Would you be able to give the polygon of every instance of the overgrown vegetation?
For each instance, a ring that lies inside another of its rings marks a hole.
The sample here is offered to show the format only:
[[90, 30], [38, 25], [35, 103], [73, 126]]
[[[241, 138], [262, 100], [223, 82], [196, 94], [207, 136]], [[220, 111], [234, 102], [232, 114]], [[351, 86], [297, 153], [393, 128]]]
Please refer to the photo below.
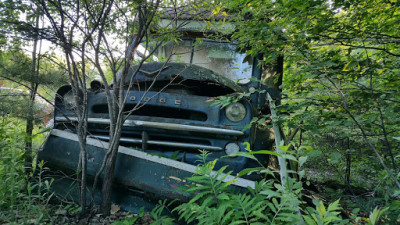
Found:
[[[256, 183], [254, 189], [250, 188], [247, 193], [232, 189], [229, 182], [227, 183], [221, 182], [230, 172], [221, 177], [221, 175], [227, 167], [220, 168], [217, 173], [213, 174], [211, 172], [214, 168], [216, 161], [206, 162], [207, 153], [202, 153], [202, 166], [198, 167], [198, 174], [188, 179], [194, 183], [193, 187], [189, 188], [187, 191], [194, 196], [189, 202], [181, 205], [174, 209], [180, 214], [179, 219], [188, 223], [193, 222], [200, 224], [270, 224], [287, 223], [291, 224], [298, 223], [301, 218], [296, 214], [300, 191], [302, 184], [289, 178], [285, 192], [283, 187], [272, 179], [267, 181], [263, 180]], [[260, 170], [267, 174], [268, 168], [264, 168]]]
[[[219, 1], [195, 1], [196, 8], [212, 11], [209, 19], [211, 27], [214, 16], [229, 15], [230, 21], [238, 26], [232, 37], [248, 54], [259, 58], [259, 64], [269, 64], [277, 59], [284, 60], [284, 74], [275, 80], [265, 76], [260, 82], [277, 84], [282, 91], [282, 97], [275, 120], [285, 135], [282, 150], [286, 155], [285, 159], [296, 163], [299, 168], [291, 168], [286, 185], [272, 176], [278, 176], [265, 165], [258, 172], [254, 169], [243, 171], [240, 175], [257, 172], [265, 174], [265, 179], [256, 183], [256, 187], [245, 192], [232, 188], [229, 183], [221, 182], [223, 168], [212, 174], [216, 161], [206, 162], [207, 153], [203, 153], [202, 164], [198, 169], [198, 175], [188, 178], [194, 185], [187, 190], [193, 197], [190, 201], [174, 208], [165, 201], [150, 214], [159, 224], [178, 223], [213, 224], [343, 224], [353, 223], [384, 224], [398, 224], [400, 220], [400, 94], [400, 18], [400, 3], [394, 0], [328, 1], [281, 0], [273, 1], [247, 0], [223, 0]], [[2, 94], [0, 101], [0, 209], [0, 223], [38, 223], [51, 221], [48, 206], [51, 195], [48, 191], [52, 180], [41, 180], [41, 174], [45, 166], [41, 163], [32, 165], [33, 170], [25, 174], [24, 166], [27, 132], [23, 130], [24, 123], [13, 117], [27, 118], [28, 97], [8, 98]], [[21, 37], [37, 40], [39, 32], [29, 33], [37, 18], [43, 14], [27, 10], [27, 5], [15, 5], [10, 1], [2, 1], [0, 5], [4, 9], [0, 14], [1, 20], [5, 21], [0, 38], [1, 49], [0, 70], [1, 85], [11, 88], [22, 87], [24, 93], [30, 89], [30, 82], [58, 86], [65, 81], [62, 69], [56, 69], [51, 62], [42, 60], [37, 68], [30, 69], [33, 59], [21, 51], [9, 50], [11, 46], [21, 48]], [[83, 53], [81, 60], [74, 62], [70, 69], [77, 79], [83, 73], [83, 80], [80, 85], [86, 86], [85, 63], [91, 64]], [[114, 77], [119, 70], [121, 60], [112, 56], [108, 59], [112, 68], [104, 69], [99, 60], [102, 51], [96, 51], [98, 71], [110, 71]], [[304, 182], [307, 187], [310, 183], [317, 187], [319, 200], [304, 202]], [[17, 27], [11, 26], [20, 16], [12, 12], [13, 7], [20, 12], [29, 12], [27, 23]], [[254, 125], [270, 128], [270, 115], [262, 115], [253, 119]], [[93, 43], [93, 33], [86, 31], [85, 43], [89, 46], [105, 47], [100, 34], [98, 44]], [[75, 58], [69, 45], [77, 47], [76, 38], [62, 45], [71, 58]], [[50, 1], [33, 1], [31, 5], [48, 5], [55, 13], [59, 8]], [[251, 94], [243, 93], [237, 98], [219, 98], [220, 104], [225, 105]], [[120, 27], [116, 28], [102, 22], [107, 34], [121, 31]], [[40, 134], [33, 138], [33, 149], [37, 148], [43, 139]], [[36, 86], [37, 93], [50, 98], [54, 97]], [[87, 13], [87, 20], [94, 24], [97, 20], [94, 15]], [[165, 209], [179, 216], [175, 218], [162, 214]], [[33, 135], [40, 133], [37, 125], [44, 126], [38, 119]], [[138, 217], [126, 219], [126, 223], [134, 223]], [[126, 9], [134, 9], [137, 3], [126, 5]], [[240, 155], [249, 158], [255, 154], [248, 152]], [[124, 12], [112, 11], [119, 19]], [[42, 59], [47, 57], [57, 62], [56, 58], [43, 54]], [[32, 111], [36, 119], [38, 114], [40, 108]], [[269, 150], [259, 153], [276, 155]], [[69, 14], [61, 9], [59, 13], [64, 16]], [[93, 10], [85, 3], [85, 10]], [[29, 183], [33, 179], [39, 179], [37, 183]], [[52, 27], [57, 31], [58, 27], [55, 22]], [[108, 53], [116, 51], [115, 45]], [[171, 31], [171, 39], [177, 39]], [[98, 25], [90, 27], [96, 31]], [[108, 18], [110, 10], [103, 18]], [[49, 30], [40, 30], [45, 34]], [[68, 5], [72, 10], [75, 5]]]
[[[38, 224], [47, 221], [51, 218], [50, 211], [48, 207], [49, 202], [53, 195], [49, 191], [52, 180], [43, 178], [42, 173], [45, 168], [43, 162], [39, 162], [38, 164], [34, 164], [30, 174], [26, 174], [24, 168], [24, 139], [26, 136], [23, 130], [23, 125], [19, 120], [3, 117], [0, 123], [0, 181], [0, 223], [7, 223], [29, 224], [33, 223]], [[38, 134], [35, 138], [36, 145], [43, 141], [37, 139], [43, 139], [42, 134]], [[33, 183], [28, 181], [37, 180]], [[37, 129], [35, 132], [39, 132]]]
[[[299, 146], [312, 146], [313, 149], [300, 153], [308, 158], [305, 171], [315, 183], [320, 183], [322, 191], [331, 202], [340, 198], [343, 205], [351, 209], [360, 208], [363, 213], [368, 214], [376, 208], [386, 208], [399, 209], [399, 140], [399, 103], [400, 79], [399, 62], [400, 52], [398, 35], [399, 17], [399, 2], [395, 1], [305, 1], [237, 1], [221, 2], [221, 9], [236, 15], [233, 19], [240, 25], [234, 37], [246, 49], [250, 46], [249, 54], [264, 54], [263, 63], [271, 62], [274, 58], [283, 56], [285, 64], [281, 87], [283, 91], [282, 104], [278, 107], [280, 111], [277, 118], [286, 134], [286, 143], [291, 142]], [[396, 223], [399, 216], [397, 211], [385, 212], [389, 218], [386, 223]]]
[[[377, 207], [365, 214], [360, 212], [360, 208], [352, 208], [351, 214], [345, 214], [339, 203], [340, 199], [326, 203], [320, 200], [304, 201], [302, 197], [304, 189], [301, 182], [291, 177], [297, 177], [302, 180], [305, 173], [301, 167], [306, 161], [305, 157], [300, 159], [298, 153], [288, 150], [290, 146], [281, 146], [287, 158], [299, 165], [299, 173], [291, 172], [297, 175], [289, 177], [285, 188], [280, 184], [279, 179], [274, 178], [274, 173], [267, 168], [263, 167], [251, 170], [251, 172], [259, 172], [272, 175], [271, 179], [267, 179], [256, 182], [254, 188], [248, 187], [247, 191], [235, 188], [231, 182], [222, 182], [231, 172], [225, 173], [226, 166], [213, 173], [213, 169], [217, 160], [207, 161], [208, 152], [203, 151], [200, 158], [201, 163], [196, 170], [198, 174], [187, 179], [193, 184], [186, 191], [194, 197], [188, 202], [177, 205], [173, 202], [160, 201], [150, 214], [142, 213], [113, 224], [134, 224], [142, 218], [152, 217], [152, 224], [269, 224], [308, 224], [312, 225], [333, 224], [398, 224], [399, 215], [398, 208], [398, 202], [393, 201], [382, 208]], [[246, 153], [248, 157], [253, 158], [254, 153], [250, 151]], [[301, 215], [297, 213], [300, 207]]]

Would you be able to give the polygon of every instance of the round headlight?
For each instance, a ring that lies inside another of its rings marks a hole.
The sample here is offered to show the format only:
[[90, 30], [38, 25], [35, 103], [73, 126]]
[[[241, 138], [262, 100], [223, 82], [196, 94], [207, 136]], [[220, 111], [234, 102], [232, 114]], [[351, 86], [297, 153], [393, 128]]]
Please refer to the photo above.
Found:
[[68, 109], [71, 110], [75, 108], [76, 106], [76, 104], [72, 90], [71, 90], [67, 92], [63, 97], [64, 106]]
[[240, 148], [238, 144], [231, 142], [232, 143], [228, 143], [225, 147], [225, 151], [227, 155], [230, 155], [236, 153], [240, 151]]
[[238, 122], [244, 119], [246, 115], [246, 110], [245, 106], [241, 103], [235, 102], [237, 103], [233, 103], [227, 106], [225, 110], [225, 114], [228, 119], [233, 122]]

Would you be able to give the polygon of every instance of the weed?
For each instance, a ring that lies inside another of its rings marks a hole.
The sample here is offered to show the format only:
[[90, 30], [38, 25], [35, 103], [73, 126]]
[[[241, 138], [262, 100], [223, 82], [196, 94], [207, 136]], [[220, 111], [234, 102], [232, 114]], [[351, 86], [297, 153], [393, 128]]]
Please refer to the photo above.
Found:
[[[0, 223], [13, 223], [24, 224], [33, 223], [38, 224], [50, 218], [48, 205], [52, 195], [49, 191], [52, 181], [53, 180], [43, 179], [43, 173], [45, 169], [43, 162], [35, 163], [30, 174], [25, 174], [23, 157], [24, 153], [24, 149], [23, 145], [24, 141], [23, 125], [18, 120], [4, 119], [0, 126], [0, 188]], [[29, 182], [34, 180], [37, 182]]]

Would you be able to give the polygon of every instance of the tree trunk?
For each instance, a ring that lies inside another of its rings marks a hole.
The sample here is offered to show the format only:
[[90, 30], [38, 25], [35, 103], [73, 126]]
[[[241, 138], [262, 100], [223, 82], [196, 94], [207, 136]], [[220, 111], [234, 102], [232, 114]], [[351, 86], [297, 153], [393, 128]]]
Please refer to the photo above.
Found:
[[[28, 108], [26, 122], [26, 132], [25, 145], [24, 162], [25, 172], [28, 176], [32, 170], [32, 163], [33, 159], [32, 154], [32, 137], [34, 126], [33, 122], [34, 122], [33, 108], [37, 90], [38, 86], [36, 78], [38, 74], [38, 70], [37, 66], [39, 62], [38, 63], [37, 56], [37, 48], [38, 38], [35, 34], [32, 54], [31, 77], [30, 92], [30, 96], [28, 104]], [[37, 30], [39, 27], [39, 14], [36, 17], [35, 26]]]
[[345, 181], [348, 186], [350, 186], [350, 182], [351, 168], [351, 161], [350, 144], [350, 140], [351, 139], [347, 138], [347, 145], [346, 162], [346, 168], [345, 177]]
[[110, 153], [111, 153], [107, 159], [105, 166], [103, 183], [102, 184], [102, 195], [101, 208], [101, 212], [104, 216], [108, 216], [110, 214], [111, 204], [111, 196], [112, 184], [114, 177], [114, 172], [116, 160], [117, 155], [118, 151], [120, 135], [120, 131], [119, 134], [117, 134], [114, 138], [113, 142], [109, 145], [109, 149]]
[[87, 127], [85, 124], [85, 120], [81, 121], [79, 121], [78, 130], [78, 135], [80, 147], [80, 158], [79, 156], [81, 170], [79, 175], [80, 185], [80, 197], [81, 215], [85, 215], [86, 213], [86, 197], [87, 177], [87, 162], [86, 143], [86, 139]]

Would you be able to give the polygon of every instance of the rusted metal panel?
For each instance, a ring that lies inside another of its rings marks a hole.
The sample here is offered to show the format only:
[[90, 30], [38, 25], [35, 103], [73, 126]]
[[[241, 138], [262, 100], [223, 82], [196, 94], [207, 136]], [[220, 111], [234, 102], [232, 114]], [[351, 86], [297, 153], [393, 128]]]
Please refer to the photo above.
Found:
[[[121, 146], [118, 152], [116, 165], [113, 195], [114, 202], [121, 205], [127, 210], [138, 211], [140, 207], [144, 206], [151, 210], [151, 206], [159, 199], [180, 199], [186, 202], [190, 196], [183, 191], [182, 187], [188, 187], [192, 184], [186, 179], [196, 173], [196, 166], [166, 158], [152, 155], [136, 150]], [[53, 129], [43, 149], [38, 154], [38, 159], [46, 162], [46, 166], [51, 167], [53, 172], [59, 170], [64, 174], [74, 175], [77, 167], [79, 158], [79, 145], [77, 135], [69, 132]], [[87, 141], [88, 173], [89, 177], [93, 177], [100, 168], [109, 143], [88, 137]], [[78, 190], [71, 179], [58, 175], [54, 187], [59, 194], [74, 200], [78, 200]], [[228, 175], [223, 182], [228, 182], [234, 180], [233, 185], [240, 188], [254, 187], [254, 182], [248, 180]]]
[[[191, 184], [186, 179], [196, 173], [196, 166], [166, 158], [161, 157], [148, 154], [144, 152], [120, 146], [116, 164], [115, 175], [115, 181], [116, 185], [127, 190], [131, 189], [141, 192], [144, 196], [150, 196], [150, 198], [169, 199], [176, 199], [187, 200], [189, 196], [185, 193], [181, 187], [187, 187]], [[79, 156], [79, 145], [77, 135], [69, 132], [53, 129], [44, 147], [38, 154], [38, 159], [46, 161], [46, 165], [56, 170], [59, 169], [65, 172], [70, 171], [72, 172], [77, 168]], [[99, 170], [109, 143], [90, 138], [87, 141], [88, 167], [88, 172], [89, 176], [93, 176]], [[252, 181], [228, 175], [223, 182], [228, 182], [234, 180], [233, 185], [241, 188], [254, 187], [254, 182]]]

